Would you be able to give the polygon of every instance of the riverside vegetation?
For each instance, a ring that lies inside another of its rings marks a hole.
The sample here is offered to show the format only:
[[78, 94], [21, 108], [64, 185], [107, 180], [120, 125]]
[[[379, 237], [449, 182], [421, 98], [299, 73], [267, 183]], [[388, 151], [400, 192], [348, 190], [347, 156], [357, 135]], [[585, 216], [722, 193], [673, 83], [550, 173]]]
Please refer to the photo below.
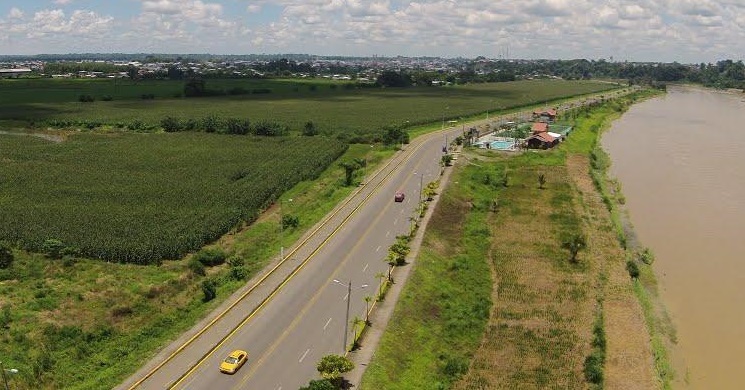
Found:
[[[364, 126], [364, 134], [385, 134], [373, 126], [400, 125], [405, 117], [413, 123], [436, 122], [414, 130], [439, 129], [443, 107], [449, 107], [447, 119], [495, 107], [488, 97], [496, 94], [508, 108], [511, 101], [518, 105], [610, 88], [608, 84], [544, 82], [489, 86], [435, 90], [390, 91], [346, 96], [341, 88], [320, 97], [285, 99], [274, 93], [270, 100], [260, 96], [188, 99], [120, 100], [79, 103], [74, 96], [51, 103], [24, 101], [2, 104], [2, 126], [13, 135], [0, 135], [9, 170], [3, 170], [2, 217], [20, 228], [3, 231], [14, 259], [0, 273], [0, 352], [4, 363], [21, 371], [10, 379], [16, 389], [93, 389], [113, 387], [168, 342], [190, 327], [276, 257], [279, 244], [277, 203], [284, 202], [282, 244], [293, 242], [355, 188], [344, 185], [346, 173], [331, 161], [365, 161], [371, 171], [395, 151], [393, 147], [345, 144], [347, 125], [375, 117], [374, 123]], [[288, 111], [304, 126], [316, 114], [331, 122], [350, 121], [329, 133], [320, 119], [321, 137], [299, 137], [296, 130], [279, 137], [238, 136], [192, 132], [164, 133], [156, 127], [164, 115], [173, 115], [174, 106], [196, 116], [221, 110], [232, 118], [248, 110], [259, 116], [257, 107], [275, 107], [276, 119], [290, 121]], [[85, 115], [120, 115], [122, 109], [130, 120], [152, 121], [154, 129], [134, 132], [108, 124], [92, 128], [75, 125], [58, 131], [37, 124], [42, 121], [62, 117], [81, 122], [94, 120]], [[396, 114], [383, 123], [376, 104], [396, 96], [400, 109], [385, 103]], [[38, 222], [49, 207], [61, 212], [47, 223]], [[174, 236], [167, 246], [159, 247], [165, 231]], [[200, 218], [207, 216], [219, 227], [207, 227]], [[267, 185], [258, 189], [248, 182], [265, 180]], [[206, 243], [212, 244], [193, 254], [178, 258]], [[24, 175], [24, 171], [34, 172], [46, 182]], [[192, 102], [205, 110], [186, 110]], [[288, 151], [299, 157], [281, 161]], [[120, 260], [152, 264], [148, 265], [123, 264]], [[272, 179], [273, 173], [285, 179], [282, 183]], [[169, 204], [158, 207], [161, 196]], [[100, 257], [117, 262], [104, 262], [91, 257]], [[164, 193], [166, 186], [179, 191]], [[200, 215], [185, 212], [193, 207]], [[120, 236], [130, 240], [113, 240]]]
[[[647, 263], [633, 259], [636, 248], [627, 248], [617, 204], [621, 196], [608, 192], [607, 161], [597, 143], [603, 129], [637, 99], [650, 95], [648, 91], [569, 113], [576, 126], [567, 141], [555, 150], [509, 155], [466, 149], [433, 215], [411, 275], [379, 347], [361, 382], [360, 389], [465, 389], [562, 388], [668, 388], [671, 375], [664, 346], [667, 336], [660, 324], [654, 298], [654, 278]], [[576, 251], [562, 248], [578, 232], [587, 245]], [[640, 274], [632, 273], [626, 262], [631, 260]]]

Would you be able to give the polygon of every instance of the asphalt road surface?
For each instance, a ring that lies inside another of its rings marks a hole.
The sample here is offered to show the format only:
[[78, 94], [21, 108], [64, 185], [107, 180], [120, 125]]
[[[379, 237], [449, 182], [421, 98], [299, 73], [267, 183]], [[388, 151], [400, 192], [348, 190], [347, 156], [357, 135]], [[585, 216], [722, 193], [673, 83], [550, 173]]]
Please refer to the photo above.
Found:
[[[367, 176], [363, 185], [285, 254], [285, 259], [255, 278], [226, 302], [220, 309], [164, 350], [117, 389], [232, 389], [295, 390], [317, 377], [316, 364], [325, 354], [343, 354], [353, 340], [354, 318], [364, 320], [368, 304], [364, 297], [374, 297], [381, 281], [376, 275], [387, 272], [388, 266], [384, 259], [396, 236], [408, 233], [424, 185], [439, 178], [441, 168], [439, 164], [445, 143], [478, 123], [458, 124], [442, 131], [417, 138], [385, 166]], [[248, 363], [233, 376], [219, 373], [220, 362], [234, 349], [243, 349], [249, 352]], [[492, 124], [529, 114], [521, 113], [502, 118], [492, 118]], [[403, 191], [406, 195], [404, 202], [394, 202], [395, 191]]]
[[[374, 173], [370, 173], [362, 186], [291, 250], [287, 251], [285, 260], [262, 280], [258, 279], [249, 294], [237, 294], [229, 300], [232, 306], [196, 327], [178, 343], [165, 351], [119, 388], [124, 389], [297, 389], [317, 377], [316, 365], [323, 356], [333, 353], [343, 355], [346, 329], [346, 346], [352, 345], [355, 317], [364, 320], [368, 305], [364, 297], [374, 297], [381, 281], [375, 274], [387, 273], [388, 266], [384, 259], [396, 236], [408, 233], [417, 209], [422, 187], [439, 178], [441, 168], [439, 164], [445, 143], [462, 133], [460, 127], [418, 138], [404, 148], [390, 163]], [[234, 348], [249, 351], [248, 363], [233, 376], [219, 373], [219, 364]], [[406, 193], [404, 202], [393, 202], [396, 190]], [[349, 314], [347, 323], [347, 306], [349, 302]]]

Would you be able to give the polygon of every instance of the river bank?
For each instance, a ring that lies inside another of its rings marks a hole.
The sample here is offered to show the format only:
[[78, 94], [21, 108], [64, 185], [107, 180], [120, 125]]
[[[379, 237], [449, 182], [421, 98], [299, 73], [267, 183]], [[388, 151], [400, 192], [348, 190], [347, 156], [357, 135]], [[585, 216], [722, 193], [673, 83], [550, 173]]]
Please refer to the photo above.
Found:
[[613, 163], [609, 172], [623, 188], [624, 209], [641, 246], [648, 246], [654, 252], [656, 260], [651, 267], [658, 279], [645, 284], [647, 288], [656, 288], [669, 313], [668, 319], [658, 305], [648, 304], [647, 310], [661, 314], [651, 323], [667, 336], [676, 377], [674, 388], [739, 389], [743, 380], [740, 368], [745, 346], [740, 325], [745, 318], [741, 303], [745, 296], [741, 255], [745, 248], [739, 234], [745, 227], [745, 174], [738, 168], [745, 143], [737, 132], [744, 118], [742, 94], [675, 86], [668, 88], [668, 94], [633, 106], [603, 137], [603, 148], [607, 150]]

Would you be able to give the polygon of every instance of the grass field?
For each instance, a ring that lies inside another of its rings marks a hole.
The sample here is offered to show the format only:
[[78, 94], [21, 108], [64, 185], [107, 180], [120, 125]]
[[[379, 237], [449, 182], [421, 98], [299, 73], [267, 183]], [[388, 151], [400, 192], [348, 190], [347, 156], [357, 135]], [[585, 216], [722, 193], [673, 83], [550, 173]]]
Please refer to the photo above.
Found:
[[[167, 342], [176, 338], [268, 264], [279, 253], [278, 208], [273, 206], [250, 226], [243, 230], [223, 236], [215, 244], [243, 263], [234, 265], [226, 264], [208, 269], [205, 277], [195, 274], [184, 260], [165, 261], [159, 266], [110, 263], [81, 258], [66, 260], [56, 260], [18, 250], [14, 252], [16, 260], [10, 269], [0, 270], [0, 355], [5, 366], [19, 369], [19, 373], [9, 378], [11, 388], [20, 390], [85, 389], [95, 390], [113, 387], [135, 371]], [[300, 226], [287, 229], [281, 237], [286, 248], [357, 187], [342, 187], [344, 172], [338, 166], [330, 166], [317, 180], [301, 182], [282, 195], [285, 202], [284, 215], [298, 216]], [[372, 168], [393, 154], [393, 149], [371, 148], [367, 145], [351, 145], [341, 160], [366, 158]], [[217, 299], [206, 303], [202, 301], [201, 283], [208, 279], [217, 282]]]
[[[77, 102], [77, 97], [49, 102], [33, 100], [33, 94], [42, 92], [29, 86], [27, 96], [0, 106], [0, 125], [4, 122], [6, 126], [22, 126], [31, 122], [40, 126], [51, 119], [80, 121], [80, 129], [91, 123], [97, 126], [124, 127], [135, 121], [148, 125], [158, 126], [161, 120], [168, 116], [198, 119], [213, 115], [224, 118], [247, 118], [253, 122], [264, 121], [278, 122], [288, 126], [291, 130], [300, 131], [306, 122], [311, 121], [325, 134], [344, 134], [347, 138], [364, 137], [379, 133], [384, 126], [400, 126], [407, 127], [446, 120], [455, 120], [487, 111], [496, 111], [616, 88], [614, 84], [589, 81], [531, 80], [503, 83], [494, 83], [447, 87], [368, 89], [331, 88], [332, 84], [317, 87], [315, 91], [301, 89], [295, 93], [290, 81], [263, 81], [274, 92], [269, 94], [198, 98], [160, 99], [158, 94], [155, 100], [127, 99], [86, 103]], [[161, 82], [151, 87], [163, 89], [174, 88], [178, 85]], [[91, 81], [80, 81], [92, 90], [99, 84]], [[135, 87], [137, 91], [145, 91], [150, 87], [144, 85]], [[219, 81], [208, 80], [208, 86]]]
[[[611, 388], [656, 388], [654, 365], [641, 310], [632, 290], [632, 283], [624, 267], [626, 259], [611, 218], [590, 177], [590, 154], [595, 149], [603, 120], [623, 110], [623, 105], [607, 104], [597, 110], [579, 112], [576, 129], [565, 144], [553, 151], [507, 156], [477, 151], [465, 153], [461, 163], [434, 214], [415, 268], [375, 356], [364, 376], [360, 389], [411, 389], [415, 388], [474, 389]], [[576, 264], [569, 261], [569, 254], [561, 245], [565, 233], [582, 232], [589, 243]], [[469, 312], [484, 295], [483, 282], [488, 279], [486, 269], [491, 269], [491, 312], [485, 317], [482, 310]], [[471, 324], [451, 328], [453, 312], [470, 318]], [[449, 292], [457, 284], [467, 297]], [[597, 356], [599, 365], [588, 365], [590, 355]], [[538, 179], [541, 174], [547, 179], [543, 190]], [[492, 234], [473, 234], [475, 228]]]

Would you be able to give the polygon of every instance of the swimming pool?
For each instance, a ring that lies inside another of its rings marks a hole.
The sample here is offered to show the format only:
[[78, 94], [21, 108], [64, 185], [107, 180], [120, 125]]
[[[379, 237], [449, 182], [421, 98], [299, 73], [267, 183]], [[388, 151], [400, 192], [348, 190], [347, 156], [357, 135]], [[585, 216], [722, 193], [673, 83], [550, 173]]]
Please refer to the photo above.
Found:
[[514, 141], [494, 141], [489, 144], [491, 149], [504, 150], [512, 150], [514, 147]]

